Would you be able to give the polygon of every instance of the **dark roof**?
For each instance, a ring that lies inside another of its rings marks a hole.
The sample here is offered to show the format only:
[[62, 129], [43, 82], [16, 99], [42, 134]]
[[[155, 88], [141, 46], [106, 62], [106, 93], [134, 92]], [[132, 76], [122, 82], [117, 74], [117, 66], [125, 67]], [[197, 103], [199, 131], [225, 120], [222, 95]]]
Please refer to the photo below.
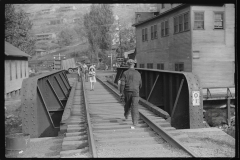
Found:
[[31, 56], [27, 54], [11, 44], [5, 41], [5, 55], [10, 56], [25, 57], [29, 57]]
[[183, 4], [185, 3], [181, 4], [177, 6], [162, 13], [158, 15], [145, 20], [146, 21], [143, 21], [136, 23], [131, 26], [136, 27], [140, 25], [150, 21], [155, 20], [170, 13], [175, 12], [175, 11], [184, 7], [190, 6], [193, 5], [197, 5], [212, 6], [221, 6], [225, 5], [222, 3], [214, 4], [216, 3], [202, 4], [198, 4], [196, 3], [192, 4], [188, 3], [190, 4]]
[[158, 15], [145, 20], [146, 21], [142, 21], [132, 25], [132, 26], [137, 27], [137, 26], [150, 21], [153, 20], [157, 19], [167, 14], [168, 13], [169, 13], [175, 10], [184, 6], [188, 6], [186, 4], [182, 4], [178, 6], [177, 6], [162, 13]]

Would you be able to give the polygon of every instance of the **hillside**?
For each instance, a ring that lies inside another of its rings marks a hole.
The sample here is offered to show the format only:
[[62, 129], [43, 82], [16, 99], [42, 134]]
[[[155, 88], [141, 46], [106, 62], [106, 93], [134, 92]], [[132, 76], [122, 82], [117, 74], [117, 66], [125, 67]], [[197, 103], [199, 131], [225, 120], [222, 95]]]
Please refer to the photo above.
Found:
[[[33, 24], [32, 31], [33, 35], [41, 33], [56, 33], [56, 37], [62, 30], [67, 29], [72, 29], [77, 26], [83, 27], [83, 15], [89, 11], [91, 4], [16, 4], [16, 8], [22, 8], [25, 12], [29, 14], [29, 17]], [[149, 7], [154, 4], [111, 4], [113, 11], [114, 15], [118, 15], [121, 27], [131, 27], [135, 20], [135, 12], [140, 11], [149, 11]], [[87, 40], [82, 36], [78, 37], [77, 35], [74, 35], [74, 44], [83, 43], [79, 48], [74, 50], [80, 51], [87, 48], [87, 44], [83, 42]], [[64, 12], [59, 10], [60, 7], [67, 7], [67, 6], [71, 7], [74, 6], [73, 10], [66, 11]], [[63, 22], [59, 24], [51, 24], [51, 22], [62, 18]], [[54, 41], [50, 41], [46, 44], [50, 47], [56, 45]], [[67, 52], [61, 54], [69, 54], [72, 49], [71, 47], [67, 47]], [[49, 54], [40, 59], [48, 59], [53, 56]], [[73, 22], [75, 18], [79, 18], [78, 23]], [[41, 48], [38, 41], [35, 48]], [[43, 12], [49, 10], [51, 11], [49, 13]], [[41, 46], [45, 45], [43, 43]], [[57, 53], [52, 53], [55, 54]]]

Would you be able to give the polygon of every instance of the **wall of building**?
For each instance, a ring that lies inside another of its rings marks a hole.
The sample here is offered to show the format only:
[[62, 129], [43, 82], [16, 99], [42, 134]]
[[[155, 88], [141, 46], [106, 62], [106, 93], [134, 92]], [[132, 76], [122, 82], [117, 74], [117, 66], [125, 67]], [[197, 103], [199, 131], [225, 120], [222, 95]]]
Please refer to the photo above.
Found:
[[[194, 25], [194, 11], [204, 11], [204, 30], [192, 30], [192, 40], [193, 62], [193, 72], [199, 76], [203, 87], [221, 87], [219, 86], [225, 87], [234, 85], [234, 79], [235, 65], [234, 63], [235, 59], [234, 55], [235, 51], [234, 40], [234, 31], [235, 15], [234, 10], [235, 10], [234, 6], [229, 4], [230, 5], [226, 5], [226, 9], [224, 6], [220, 7], [208, 6], [191, 6], [191, 22], [192, 28]], [[224, 29], [214, 29], [214, 11], [224, 11]]]
[[[184, 62], [184, 71], [192, 71], [191, 60], [191, 34], [190, 30], [180, 33], [174, 34], [173, 17], [180, 14], [185, 13], [190, 11], [189, 7], [186, 8], [179, 10], [174, 13], [169, 14], [164, 17], [158, 19], [141, 25], [136, 27], [136, 39], [137, 53], [136, 58], [139, 66], [144, 63], [146, 69], [148, 63], [153, 63], [153, 68], [157, 69], [157, 63], [164, 63], [164, 70], [175, 70], [175, 63], [180, 62]], [[169, 36], [161, 37], [161, 22], [168, 19], [169, 23]], [[157, 26], [158, 38], [151, 40], [151, 26], [156, 24]], [[148, 27], [148, 41], [142, 42], [142, 29]]]
[[[18, 90], [21, 88], [23, 79], [27, 78], [29, 77], [28, 68], [28, 62], [26, 57], [26, 60], [21, 60], [17, 59], [11, 60], [7, 59], [7, 61], [5, 58], [5, 94], [9, 93], [13, 91]], [[10, 72], [12, 76], [12, 79], [10, 79]], [[11, 63], [11, 67], [10, 66]], [[11, 72], [10, 71], [11, 68]], [[22, 72], [22, 76], [21, 74]]]

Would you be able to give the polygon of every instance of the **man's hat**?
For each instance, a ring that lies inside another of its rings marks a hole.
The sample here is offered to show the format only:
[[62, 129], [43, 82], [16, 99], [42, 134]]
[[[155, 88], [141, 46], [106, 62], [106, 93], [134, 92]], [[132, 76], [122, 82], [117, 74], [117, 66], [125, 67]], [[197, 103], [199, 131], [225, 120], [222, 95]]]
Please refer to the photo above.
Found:
[[132, 64], [136, 63], [136, 61], [132, 59], [128, 59], [127, 62], [127, 64]]

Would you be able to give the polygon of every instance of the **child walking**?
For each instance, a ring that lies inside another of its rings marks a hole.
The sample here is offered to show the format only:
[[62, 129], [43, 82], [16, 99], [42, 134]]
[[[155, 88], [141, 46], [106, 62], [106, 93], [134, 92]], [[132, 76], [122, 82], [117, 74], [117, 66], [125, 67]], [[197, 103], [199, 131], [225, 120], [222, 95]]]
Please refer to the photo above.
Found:
[[96, 79], [95, 75], [96, 77], [95, 68], [94, 67], [90, 67], [89, 70], [90, 83], [91, 87], [91, 91], [94, 90], [94, 83], [96, 83]]

